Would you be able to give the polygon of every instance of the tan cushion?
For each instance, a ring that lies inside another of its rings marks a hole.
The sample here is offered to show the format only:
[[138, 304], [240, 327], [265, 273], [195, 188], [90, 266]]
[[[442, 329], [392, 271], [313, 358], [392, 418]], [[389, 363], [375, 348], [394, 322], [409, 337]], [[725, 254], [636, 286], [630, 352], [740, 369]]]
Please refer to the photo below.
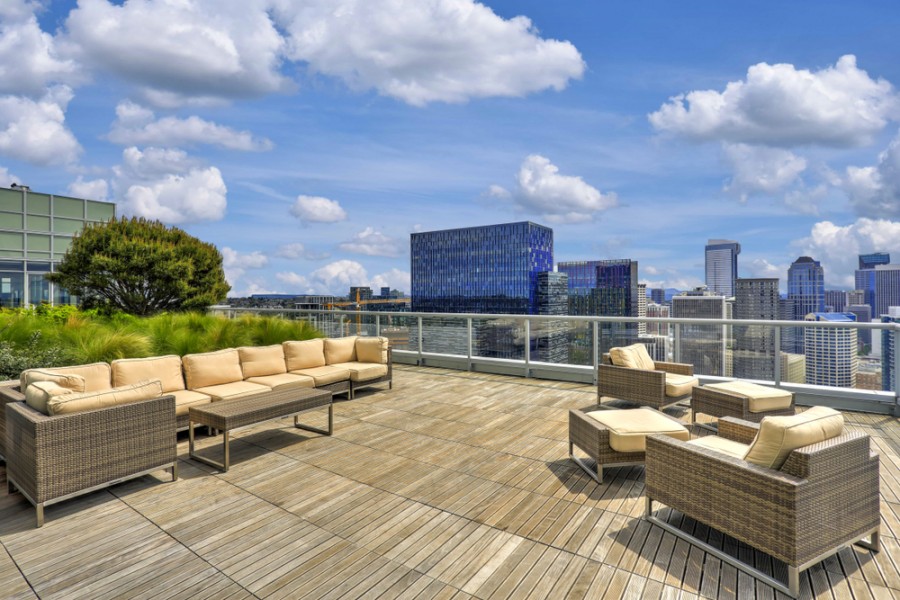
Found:
[[757, 435], [748, 449], [744, 460], [762, 466], [774, 469], [780, 469], [786, 460], [791, 451], [812, 444], [818, 443], [841, 435], [843, 431], [843, 416], [836, 410], [825, 407], [813, 407], [802, 413], [791, 416], [771, 416], [763, 418]]
[[338, 382], [350, 380], [350, 370], [345, 367], [337, 365], [328, 365], [324, 366], [293, 371], [291, 373], [312, 377], [315, 381], [315, 386], [320, 386]]
[[85, 392], [85, 379], [81, 375], [56, 373], [52, 371], [47, 371], [39, 369], [29, 369], [21, 373], [20, 378], [20, 389], [23, 393], [27, 393], [28, 388], [35, 383], [40, 382], [51, 382], [70, 391], [81, 392]]
[[328, 338], [324, 339], [324, 351], [326, 362], [329, 365], [356, 361], [356, 344], [357, 336], [349, 336], [340, 338]]
[[665, 373], [665, 393], [667, 397], [680, 397], [691, 393], [693, 387], [697, 386], [699, 382], [697, 378], [692, 376], [669, 373]]
[[738, 459], [743, 459], [749, 447], [748, 445], [714, 435], [709, 435], [704, 437], [692, 440], [688, 443], [695, 445], [714, 450]]
[[158, 357], [114, 360], [111, 364], [112, 376], [112, 386], [118, 387], [152, 379], [159, 379], [162, 385], [164, 393], [185, 389], [181, 357], [176, 355], [167, 355]]
[[324, 340], [320, 338], [301, 341], [287, 341], [282, 344], [283, 348], [287, 370], [291, 371], [302, 369], [324, 366], [326, 364], [324, 352]]
[[208, 395], [190, 390], [183, 389], [165, 393], [174, 395], [176, 403], [176, 416], [180, 416], [188, 414], [190, 406], [198, 406], [211, 403], [213, 399]]
[[353, 381], [364, 381], [381, 378], [387, 375], [388, 369], [386, 364], [363, 362], [358, 362], [343, 363], [333, 366], [338, 366], [350, 370], [350, 379]]
[[160, 380], [151, 380], [98, 392], [90, 392], [63, 394], [52, 397], [48, 403], [48, 407], [50, 415], [68, 414], [110, 407], [159, 397], [163, 394]]
[[244, 381], [239, 381], [228, 383], [203, 387], [193, 390], [210, 396], [213, 401], [218, 401], [234, 399], [248, 396], [270, 391], [269, 387], [255, 383]]
[[257, 384], [266, 386], [273, 390], [280, 390], [300, 388], [311, 388], [315, 387], [315, 380], [311, 377], [287, 373], [282, 373], [273, 375], [254, 377], [249, 377], [246, 381]]
[[655, 363], [649, 355], [644, 344], [637, 343], [624, 347], [615, 347], [610, 349], [609, 354], [613, 365], [629, 368], [648, 370], [655, 370]]
[[388, 347], [389, 339], [382, 337], [358, 337], [356, 341], [356, 361], [366, 363], [376, 363], [387, 364]]
[[244, 380], [255, 377], [287, 373], [283, 348], [281, 344], [261, 347], [242, 347], [238, 348], [240, 363]]
[[238, 351], [234, 349], [226, 349], [214, 352], [185, 355], [182, 359], [187, 389], [200, 391], [200, 388], [242, 381], [243, 375], [240, 364]]
[[54, 396], [73, 393], [73, 390], [62, 386], [52, 381], [35, 381], [28, 386], [24, 394], [26, 404], [32, 408], [46, 415], [49, 415], [48, 403]]
[[[84, 378], [84, 391], [87, 392], [108, 390], [112, 388], [111, 381], [111, 372], [109, 364], [101, 362], [84, 365], [80, 365], [64, 367], [55, 367], [51, 369], [38, 369], [43, 372], [66, 375], [76, 375]], [[28, 371], [22, 373], [20, 381], [23, 391], [31, 381], [31, 375], [26, 375]]]
[[760, 385], [740, 380], [726, 382], [705, 385], [705, 387], [736, 394], [747, 397], [750, 413], [756, 413], [789, 408], [792, 401], [792, 393], [775, 388]]
[[618, 452], [644, 452], [646, 447], [646, 436], [653, 434], [664, 434], [674, 438], [686, 441], [690, 440], [690, 433], [684, 426], [653, 409], [645, 408], [625, 410], [602, 410], [587, 412], [588, 416], [603, 424], [610, 431], [609, 442], [611, 448]]

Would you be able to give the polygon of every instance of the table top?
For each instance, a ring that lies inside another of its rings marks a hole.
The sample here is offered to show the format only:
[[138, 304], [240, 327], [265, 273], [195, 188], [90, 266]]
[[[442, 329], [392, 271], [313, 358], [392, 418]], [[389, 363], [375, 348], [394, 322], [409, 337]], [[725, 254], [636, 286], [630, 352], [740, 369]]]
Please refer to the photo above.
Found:
[[295, 388], [284, 390], [273, 390], [240, 398], [220, 401], [189, 408], [189, 419], [194, 422], [227, 428], [239, 426], [228, 422], [233, 419], [239, 419], [243, 422], [256, 422], [330, 404], [332, 400], [332, 391], [312, 388]]

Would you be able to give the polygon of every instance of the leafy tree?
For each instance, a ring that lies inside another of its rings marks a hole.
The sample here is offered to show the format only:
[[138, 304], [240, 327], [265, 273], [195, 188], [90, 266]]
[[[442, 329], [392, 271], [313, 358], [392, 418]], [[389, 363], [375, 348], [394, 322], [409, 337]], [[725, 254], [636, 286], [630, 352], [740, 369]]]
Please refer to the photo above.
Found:
[[142, 218], [124, 218], [88, 225], [76, 237], [54, 273], [46, 278], [81, 298], [84, 306], [111, 308], [137, 315], [148, 315], [163, 311], [197, 310], [224, 300], [230, 287], [225, 280], [221, 255], [214, 245], [203, 242], [179, 229]]

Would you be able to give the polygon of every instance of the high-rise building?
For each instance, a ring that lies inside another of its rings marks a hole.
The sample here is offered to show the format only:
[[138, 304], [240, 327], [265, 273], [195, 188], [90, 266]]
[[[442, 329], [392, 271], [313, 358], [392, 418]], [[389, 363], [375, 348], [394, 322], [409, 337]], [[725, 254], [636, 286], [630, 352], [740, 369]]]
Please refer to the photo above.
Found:
[[[568, 356], [567, 347], [568, 337], [567, 324], [556, 320], [546, 321], [541, 320], [531, 323], [532, 346], [535, 350], [531, 358], [535, 361], [557, 363], [567, 362]], [[542, 272], [537, 275], [538, 285], [537, 297], [538, 301], [538, 314], [545, 315], [568, 315], [568, 295], [567, 274], [557, 272]]]
[[69, 247], [74, 236], [90, 223], [105, 222], [115, 217], [116, 204], [34, 192], [24, 186], [13, 188], [0, 188], [0, 307], [12, 308], [44, 303], [55, 304], [71, 304], [74, 299], [60, 286], [46, 281], [45, 274], [53, 271]]
[[[806, 384], [851, 388], [856, 387], [856, 376], [858, 368], [858, 360], [857, 349], [858, 345], [857, 330], [852, 327], [806, 327], [804, 331], [804, 338], [806, 362]], [[837, 323], [854, 323], [856, 318], [852, 313], [828, 313], [821, 312], [808, 314], [805, 320], [810, 321]]]
[[848, 304], [847, 301], [847, 292], [840, 290], [825, 290], [824, 294], [825, 310], [827, 312], [843, 312]]
[[373, 297], [373, 290], [367, 286], [351, 286], [350, 289], [348, 299], [352, 302], [371, 300]]
[[390, 299], [391, 297], [391, 288], [389, 287], [384, 286], [380, 288], [380, 298], [385, 299]]
[[867, 304], [863, 290], [851, 290], [846, 293], [846, 304], [849, 305]]
[[875, 270], [877, 266], [890, 264], [890, 254], [882, 252], [874, 252], [876, 253], [864, 254], [859, 255], [858, 270], [855, 271], [855, 288], [862, 291], [864, 296], [862, 301], [856, 302], [848, 302], [848, 304], [868, 304], [872, 309], [874, 315], [878, 315], [876, 304], [876, 277]]
[[734, 240], [710, 239], [705, 248], [705, 263], [706, 285], [710, 291], [729, 297], [734, 296], [734, 284], [738, 274], [738, 255], [741, 250], [740, 244]]
[[[675, 361], [693, 364], [695, 373], [704, 375], [727, 376], [732, 375], [731, 353], [726, 351], [728, 337], [727, 326], [718, 325], [680, 324], [680, 343], [676, 347], [681, 350]], [[701, 287], [695, 290], [681, 293], [672, 298], [672, 318], [709, 319], [731, 319], [731, 303], [727, 301], [726, 297]]]
[[[670, 306], [653, 302], [649, 302], [647, 306], [647, 318], [666, 318], [670, 317]], [[648, 335], [663, 336], [668, 336], [669, 325], [665, 323], [647, 323], [647, 331]]]
[[[893, 391], [897, 389], [896, 384], [895, 353], [897, 348], [900, 344], [897, 340], [900, 336], [889, 330], [881, 330], [882, 376], [882, 390], [889, 391]], [[900, 306], [889, 307], [887, 314], [880, 315], [880, 321], [884, 323], [900, 323]]]
[[[747, 326], [735, 325], [733, 329], [734, 335], [733, 362], [733, 373], [735, 377], [773, 381], [776, 356], [775, 337], [775, 328], [757, 325]], [[752, 320], [779, 320], [779, 280], [775, 278], [738, 278], [735, 287], [734, 318]]]
[[[791, 264], [788, 272], [787, 291], [788, 289], [786, 308], [789, 312], [786, 316], [787, 320], [802, 321], [811, 313], [824, 313], [824, 271], [819, 261], [807, 256], [801, 256]], [[782, 349], [787, 352], [798, 354], [804, 354], [804, 334], [802, 328], [784, 328], [782, 343]]]
[[[857, 305], [852, 305], [848, 306], [845, 312], [855, 314], [857, 323], [868, 323], [872, 321], [871, 307], [866, 304], [861, 304]], [[872, 329], [858, 329], [858, 342], [861, 350], [866, 347], [871, 348], [872, 340]]]
[[650, 288], [650, 297], [651, 301], [657, 304], [661, 305], [666, 303], [665, 292], [665, 288]]
[[874, 270], [875, 276], [875, 304], [873, 314], [877, 315], [886, 314], [891, 306], [900, 306], [900, 264], [877, 265]]
[[[647, 308], [648, 304], [647, 289], [647, 285], [645, 284], [639, 283], [637, 287], [637, 316], [642, 319], [647, 318]], [[638, 331], [639, 335], [643, 335], [647, 334], [647, 323], [642, 321], [638, 323]]]

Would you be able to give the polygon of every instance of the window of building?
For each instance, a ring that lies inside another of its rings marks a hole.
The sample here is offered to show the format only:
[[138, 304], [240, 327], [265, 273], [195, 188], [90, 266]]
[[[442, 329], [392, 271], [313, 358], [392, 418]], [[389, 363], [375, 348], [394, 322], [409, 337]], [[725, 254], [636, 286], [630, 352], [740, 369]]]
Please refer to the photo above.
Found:
[[83, 220], [85, 215], [84, 212], [85, 208], [83, 200], [58, 196], [54, 196], [53, 213], [55, 217], [66, 217]]

